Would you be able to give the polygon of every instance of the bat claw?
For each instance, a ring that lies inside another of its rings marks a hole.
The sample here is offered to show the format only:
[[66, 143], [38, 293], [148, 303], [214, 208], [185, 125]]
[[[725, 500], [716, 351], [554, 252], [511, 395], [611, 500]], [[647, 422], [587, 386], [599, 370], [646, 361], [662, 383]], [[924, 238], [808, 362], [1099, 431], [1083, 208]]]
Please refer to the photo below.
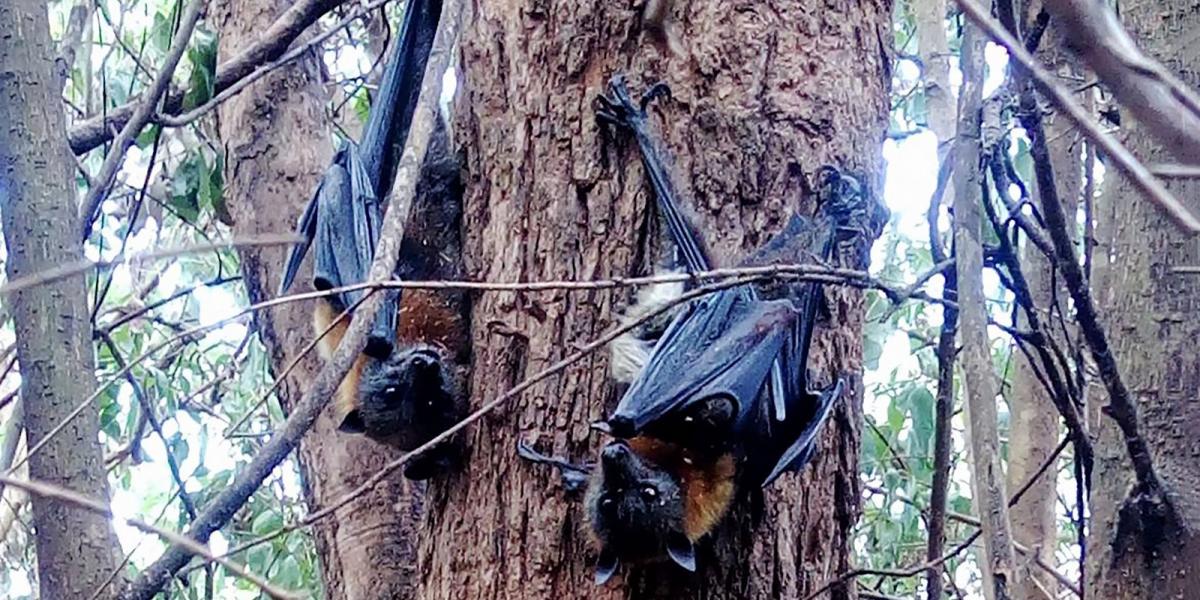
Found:
[[647, 110], [648, 105], [652, 102], [663, 97], [670, 99], [672, 95], [671, 89], [667, 83], [663, 81], [659, 81], [654, 84], [647, 90], [643, 94], [640, 103], [640, 108], [643, 113]]
[[[612, 77], [608, 86], [608, 94], [598, 96], [595, 101], [595, 110], [597, 119], [602, 123], [632, 129], [636, 121], [643, 120], [645, 116], [644, 105], [647, 101], [644, 96], [642, 108], [635, 104], [628, 90], [625, 75], [619, 74]], [[663, 92], [653, 92], [660, 96]]]

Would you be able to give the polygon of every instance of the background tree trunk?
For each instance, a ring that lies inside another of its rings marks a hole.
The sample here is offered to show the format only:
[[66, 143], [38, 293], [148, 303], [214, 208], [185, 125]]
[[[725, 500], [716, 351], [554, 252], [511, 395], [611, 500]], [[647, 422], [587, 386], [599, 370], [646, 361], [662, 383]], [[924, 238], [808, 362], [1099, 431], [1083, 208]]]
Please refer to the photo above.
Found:
[[[1196, 461], [1200, 448], [1200, 367], [1195, 346], [1200, 332], [1200, 281], [1193, 275], [1172, 273], [1172, 267], [1200, 264], [1200, 247], [1171, 224], [1122, 178], [1112, 177], [1105, 191], [1105, 216], [1110, 215], [1109, 238], [1101, 240], [1112, 255], [1107, 258], [1098, 248], [1097, 265], [1112, 260], [1104, 274], [1109, 295], [1100, 290], [1116, 355], [1130, 390], [1137, 397], [1141, 430], [1151, 448], [1157, 472], [1163, 480], [1180, 519], [1193, 532], [1200, 531], [1200, 461]], [[1093, 524], [1089, 539], [1088, 596], [1116, 600], [1194, 597], [1200, 586], [1200, 538], [1182, 531], [1137, 532], [1135, 520], [1121, 512], [1134, 480], [1122, 438], [1113, 420], [1099, 413], [1102, 407], [1093, 407], [1092, 422], [1097, 438], [1091, 505]], [[1141, 47], [1183, 78], [1190, 86], [1197, 86], [1200, 62], [1193, 50], [1192, 34], [1200, 25], [1200, 15], [1187, 6], [1164, 0], [1145, 0], [1121, 5], [1121, 16]], [[1121, 125], [1130, 149], [1148, 164], [1173, 161], [1137, 124], [1126, 118]], [[1199, 209], [1200, 183], [1175, 180], [1168, 187], [1193, 212]]]
[[[670, 83], [675, 98], [656, 103], [654, 123], [674, 159], [673, 175], [716, 255], [731, 264], [778, 229], [792, 211], [813, 212], [802, 182], [823, 163], [842, 164], [865, 172], [876, 190], [881, 172], [880, 143], [886, 127], [891, 37], [889, 3], [695, 0], [673, 6], [686, 52], [674, 57], [638, 31], [639, 13], [615, 3], [548, 0], [534, 4], [510, 1], [467, 3], [455, 128], [465, 161], [467, 195], [464, 219], [468, 271], [474, 280], [588, 279], [645, 272], [645, 243], [654, 202], [632, 144], [605, 141], [593, 119], [592, 102], [615, 72], [627, 72], [635, 94], [659, 79]], [[519, 438], [577, 460], [590, 459], [601, 440], [587, 428], [615, 402], [604, 353], [598, 353], [557, 377], [541, 382], [470, 431], [467, 471], [431, 486], [420, 552], [422, 597], [482, 599], [620, 597], [797, 598], [849, 567], [849, 532], [860, 511], [857, 462], [862, 385], [852, 385], [823, 436], [820, 453], [802, 476], [788, 476], [770, 488], [761, 525], [752, 528], [744, 506], [718, 533], [715, 549], [699, 554], [704, 576], [687, 578], [674, 568], [622, 585], [596, 590], [592, 583], [593, 551], [587, 541], [580, 498], [564, 494], [553, 473], [519, 462], [513, 450]], [[478, 407], [613, 324], [625, 293], [485, 293], [474, 305], [472, 404]], [[834, 322], [818, 331], [811, 368], [821, 382], [861, 369], [862, 294], [839, 289], [829, 292]], [[837, 590], [834, 598], [853, 597], [853, 591]]]
[[[0, 19], [6, 31], [0, 38], [0, 176], [0, 199], [7, 254], [7, 273], [9, 281], [82, 259], [83, 254], [78, 235], [74, 167], [66, 140], [59, 79], [50, 37], [46, 3], [33, 0], [0, 0]], [[28, 447], [36, 446], [96, 389], [91, 323], [84, 275], [78, 275], [35, 287], [3, 298], [14, 319]], [[40, 598], [89, 598], [116, 567], [119, 547], [109, 519], [58, 502], [34, 497], [33, 506]], [[68, 488], [92, 498], [105, 499], [108, 495], [96, 404], [89, 407], [29, 459], [29, 477]], [[102, 598], [113, 597], [118, 589], [111, 585]]]
[[[1014, 351], [1016, 368], [1007, 395], [1011, 411], [1007, 484], [1010, 491], [1016, 490], [1029, 481], [1055, 448], [1060, 437], [1060, 416], [1048, 392], [1038, 379], [1034, 367], [1023, 353]], [[1056, 564], [1055, 553], [1058, 537], [1056, 510], [1058, 499], [1056, 469], [1051, 469], [1034, 483], [1010, 511], [1014, 541], [1036, 553], [1047, 564]], [[1047, 140], [1056, 178], [1057, 196], [1063, 202], [1066, 215], [1075, 215], [1083, 185], [1081, 138], [1066, 118], [1056, 117], [1046, 121]], [[1068, 311], [1068, 295], [1055, 275], [1050, 259], [1029, 242], [1022, 250], [1021, 263], [1029, 288], [1030, 297], [1036, 306]], [[1073, 74], [1073, 62], [1057, 32], [1051, 31], [1045, 35], [1039, 56], [1055, 73]], [[1026, 580], [1015, 596], [1040, 600], [1056, 597], [1057, 582], [1042, 570], [1031, 568], [1028, 573], [1038, 581]], [[1033, 558], [1024, 554], [1017, 559], [1028, 564]], [[1059, 287], [1056, 306], [1053, 301], [1056, 283]], [[1042, 322], [1051, 323], [1057, 318], [1048, 315]], [[1033, 197], [1041, 198], [1042, 194], [1035, 192]]]
[[[319, 56], [313, 54], [271, 74], [219, 107], [220, 134], [226, 153], [226, 198], [238, 234], [290, 232], [332, 156], [331, 135], [326, 121], [326, 95]], [[420, 492], [397, 472], [393, 477], [317, 524], [314, 531], [327, 599], [411, 598], [415, 562], [414, 531], [420, 508]], [[393, 451], [359, 436], [341, 435], [327, 410], [304, 439], [299, 454], [309, 508], [317, 510], [356, 487], [397, 455]], [[293, 303], [257, 313], [256, 326], [270, 354], [274, 373], [280, 373], [313, 338], [311, 319], [312, 303]], [[219, 2], [209, 14], [220, 30], [221, 56], [232, 56], [255, 39], [291, 3], [280, 0], [231, 0]], [[287, 248], [243, 249], [240, 258], [250, 303], [274, 297], [283, 269]], [[314, 352], [285, 380], [279, 391], [285, 410], [298, 399], [320, 364]], [[307, 262], [292, 292], [310, 291], [310, 266]]]

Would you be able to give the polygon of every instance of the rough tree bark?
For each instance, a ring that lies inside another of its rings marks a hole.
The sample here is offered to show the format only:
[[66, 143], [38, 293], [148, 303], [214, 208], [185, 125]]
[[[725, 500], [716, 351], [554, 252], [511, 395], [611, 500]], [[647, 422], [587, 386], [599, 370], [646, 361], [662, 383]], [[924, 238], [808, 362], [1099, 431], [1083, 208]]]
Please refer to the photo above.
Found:
[[[1200, 247], [1167, 221], [1122, 178], [1114, 177], [1106, 187], [1103, 213], [1112, 217], [1102, 231], [1110, 234], [1097, 251], [1098, 266], [1107, 262], [1104, 273], [1108, 295], [1102, 290], [1113, 348], [1129, 388], [1137, 397], [1141, 429], [1152, 450], [1156, 470], [1165, 483], [1178, 516], [1188, 531], [1140, 531], [1128, 511], [1122, 511], [1134, 480], [1122, 439], [1115, 423], [1096, 408], [1091, 416], [1097, 439], [1091, 506], [1093, 522], [1089, 537], [1088, 597], [1118, 600], [1194, 597], [1200, 586], [1200, 541], [1195, 534], [1200, 528], [1200, 461], [1195, 460], [1200, 453], [1200, 369], [1194, 342], [1200, 334], [1200, 281], [1193, 275], [1174, 273], [1172, 267], [1200, 264]], [[1200, 82], [1200, 60], [1192, 49], [1193, 32], [1200, 26], [1200, 15], [1187, 6], [1164, 0], [1146, 0], [1121, 4], [1122, 19], [1143, 48], [1194, 87]], [[1171, 158], [1138, 123], [1126, 119], [1122, 124], [1124, 136], [1132, 151], [1147, 162], [1172, 162]], [[1200, 185], [1193, 181], [1173, 181], [1168, 187], [1192, 212], [1200, 208]]]
[[[592, 101], [616, 72], [627, 72], [635, 92], [660, 79], [669, 82], [675, 98], [656, 103], [654, 123], [675, 159], [673, 175], [717, 255], [730, 263], [767, 238], [792, 211], [812, 212], [802, 181], [823, 163], [840, 163], [866, 173], [877, 190], [882, 163], [879, 148], [886, 125], [891, 8], [888, 2], [689, 1], [672, 3], [686, 51], [676, 57], [637, 31], [642, 3], [550, 0], [534, 3], [507, 1], [466, 3], [456, 127], [468, 188], [464, 220], [468, 269], [473, 280], [586, 279], [642, 273], [646, 266], [644, 243], [653, 200], [632, 145], [605, 141], [593, 119]], [[518, 461], [513, 448], [519, 438], [575, 460], [590, 459], [601, 440], [587, 428], [615, 402], [604, 354], [597, 354], [559, 376], [540, 383], [470, 431], [467, 471], [430, 487], [420, 551], [421, 597], [490, 599], [623, 597], [799, 598], [849, 567], [849, 534], [859, 512], [857, 466], [861, 397], [855, 384], [822, 437], [821, 452], [802, 476], [789, 476], [769, 489], [761, 525], [751, 527], [745, 507], [717, 533], [715, 549], [701, 551], [702, 577], [682, 577], [677, 568], [599, 590], [592, 585], [593, 554], [584, 531], [580, 498], [565, 494], [552, 473]], [[613, 325], [624, 293], [485, 293], [474, 305], [472, 404], [479, 406]], [[819, 329], [811, 368], [820, 380], [861, 371], [861, 293], [831, 290], [832, 326]], [[849, 589], [835, 591], [834, 598], [854, 597]]]
[[[6, 32], [0, 35], [0, 165], [0, 208], [7, 251], [6, 269], [9, 281], [81, 259], [83, 252], [77, 233], [74, 168], [66, 138], [54, 50], [50, 37], [46, 3], [33, 0], [1, 0], [0, 15]], [[21, 396], [24, 402], [26, 434], [29, 448], [41, 443], [49, 431], [61, 423], [80, 400], [89, 396], [96, 388], [90, 316], [83, 274], [24, 290], [4, 299], [14, 318], [17, 354], [21, 367]], [[118, 544], [109, 520], [56, 501], [34, 498], [33, 519], [36, 532], [37, 568], [41, 598], [89, 598], [116, 567]], [[108, 492], [99, 433], [98, 410], [84, 411], [29, 459], [29, 477], [65, 487], [93, 498], [107, 498]], [[101, 598], [113, 597], [117, 591], [114, 585]]]
[[[227, 202], [238, 234], [290, 232], [332, 155], [331, 135], [326, 118], [324, 80], [318, 56], [310, 56], [267, 76], [219, 108], [219, 128], [226, 155]], [[328, 599], [412, 598], [415, 567], [415, 524], [420, 511], [420, 491], [398, 473], [320, 523], [313, 529]], [[309, 509], [317, 510], [356, 487], [397, 455], [393, 451], [359, 436], [341, 435], [327, 410], [301, 444], [299, 455]], [[256, 327], [271, 356], [272, 369], [279, 374], [313, 338], [310, 303], [293, 303], [256, 314]], [[230, 0], [217, 2], [209, 15], [220, 31], [221, 56], [234, 56], [291, 4], [282, 0]], [[245, 284], [251, 303], [273, 297], [283, 270], [286, 248], [244, 249], [240, 253]], [[320, 365], [314, 352], [284, 381], [278, 393], [285, 409], [298, 399]], [[291, 292], [311, 291], [308, 263]]]

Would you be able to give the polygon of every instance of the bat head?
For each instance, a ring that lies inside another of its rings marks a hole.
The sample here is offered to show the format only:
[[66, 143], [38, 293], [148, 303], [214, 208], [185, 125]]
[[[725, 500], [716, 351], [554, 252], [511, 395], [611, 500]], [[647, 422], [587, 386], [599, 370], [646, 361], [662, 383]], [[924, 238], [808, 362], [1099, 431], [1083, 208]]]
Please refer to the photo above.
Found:
[[364, 365], [358, 392], [358, 405], [347, 412], [339, 428], [342, 432], [359, 433], [404, 450], [410, 450], [429, 440], [452, 423], [455, 412], [455, 396], [451, 377], [441, 352], [431, 347], [422, 345], [406, 348], [399, 348], [384, 360], [369, 359]]
[[601, 451], [599, 467], [588, 490], [587, 507], [593, 531], [601, 547], [601, 553], [596, 572], [596, 582], [601, 585], [613, 575], [621, 559], [633, 562], [648, 562], [666, 555], [677, 564], [691, 571], [695, 570], [694, 544], [684, 535], [685, 497], [679, 481], [675, 476], [640, 456], [625, 441], [617, 440], [606, 445]]

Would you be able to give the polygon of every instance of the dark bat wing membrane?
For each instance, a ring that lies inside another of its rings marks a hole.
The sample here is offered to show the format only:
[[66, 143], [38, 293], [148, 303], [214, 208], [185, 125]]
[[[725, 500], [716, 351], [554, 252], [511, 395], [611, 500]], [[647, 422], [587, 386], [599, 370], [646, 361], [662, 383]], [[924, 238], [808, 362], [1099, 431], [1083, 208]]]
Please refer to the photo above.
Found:
[[[693, 301], [678, 314], [656, 344], [644, 369], [626, 392], [608, 422], [615, 436], [630, 437], [687, 412], [691, 407], [716, 397], [734, 401], [726, 432], [745, 455], [748, 480], [766, 486], [784, 472], [800, 468], [813, 455], [816, 439], [841, 391], [841, 382], [815, 393], [810, 391], [806, 367], [817, 307], [823, 297], [816, 283], [792, 285], [783, 300], [761, 300], [753, 287], [747, 285], [716, 292]], [[696, 234], [681, 215], [665, 166], [647, 126], [643, 105], [635, 106], [621, 78], [613, 78], [609, 96], [598, 101], [598, 119], [633, 131], [667, 225], [690, 270], [709, 267]], [[823, 215], [813, 222], [797, 216], [781, 234], [767, 243], [763, 250], [789, 251], [790, 258], [805, 257], [828, 261], [834, 248], [835, 224]], [[657, 86], [650, 95], [661, 94]]]
[[[313, 285], [318, 291], [365, 283], [379, 238], [382, 219], [381, 200], [389, 190], [401, 152], [406, 142], [442, 5], [441, 0], [412, 0], [406, 9], [400, 35], [389, 57], [382, 82], [364, 132], [361, 146], [346, 142], [339, 150], [298, 222], [297, 231], [304, 241], [291, 249], [278, 293], [283, 294], [290, 288], [310, 247], [316, 246]], [[396, 341], [396, 318], [399, 290], [382, 291], [385, 297], [368, 337], [365, 353], [381, 359], [390, 355]], [[353, 307], [367, 291], [355, 290], [338, 294], [333, 303], [343, 309]]]
[[734, 402], [735, 422], [741, 423], [754, 417], [758, 398], [787, 337], [787, 323], [795, 319], [795, 312], [787, 302], [769, 302], [754, 300], [730, 290], [709, 295], [696, 300], [673, 321], [657, 344], [643, 372], [627, 391], [609, 420], [610, 425], [617, 434], [638, 432], [686, 406], [691, 400], [717, 397], [728, 398]]

